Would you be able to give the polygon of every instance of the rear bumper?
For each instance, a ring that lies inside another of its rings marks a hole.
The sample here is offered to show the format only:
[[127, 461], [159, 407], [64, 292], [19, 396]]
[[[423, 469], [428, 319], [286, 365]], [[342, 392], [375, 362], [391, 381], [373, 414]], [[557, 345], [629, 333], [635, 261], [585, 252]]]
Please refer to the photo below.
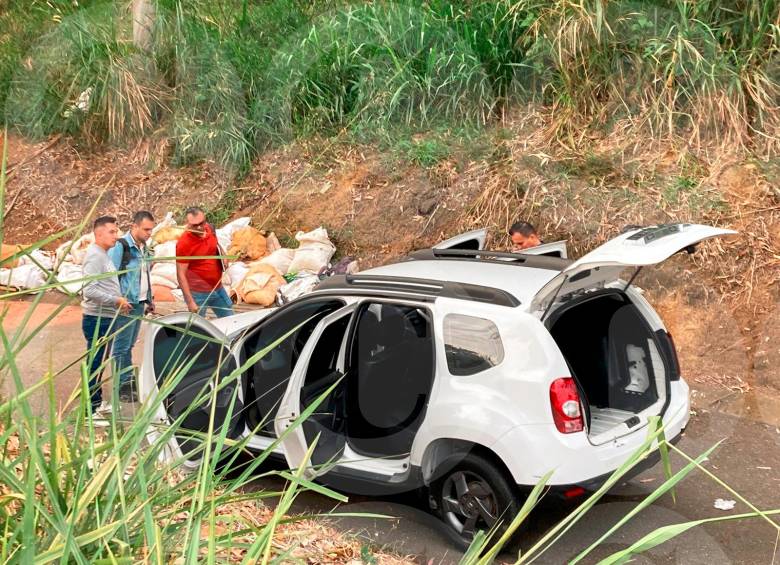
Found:
[[[567, 487], [601, 484], [640, 448], [647, 438], [648, 430], [646, 425], [632, 433], [598, 445], [592, 445], [585, 433], [560, 434], [552, 423], [548, 425], [518, 426], [509, 431], [490, 447], [505, 463], [517, 485], [531, 487], [537, 484], [542, 477], [553, 471], [547, 485], [553, 487]], [[663, 416], [666, 438], [677, 439], [688, 422], [690, 408], [687, 385], [682, 379], [671, 384], [670, 402]], [[656, 463], [658, 455], [654, 452], [652, 456], [641, 462], [637, 473]]]
[[[578, 483], [570, 485], [560, 485], [553, 488], [553, 492], [558, 492], [562, 493], [577, 487], [581, 487], [586, 491], [591, 492], [595, 491], [602, 487], [615, 471]], [[635, 477], [645, 471], [652, 468], [661, 461], [660, 451], [656, 449], [621, 477], [621, 481], [626, 481]], [[683, 429], [678, 435], [668, 441], [672, 444], [677, 444], [681, 438], [684, 431]]]

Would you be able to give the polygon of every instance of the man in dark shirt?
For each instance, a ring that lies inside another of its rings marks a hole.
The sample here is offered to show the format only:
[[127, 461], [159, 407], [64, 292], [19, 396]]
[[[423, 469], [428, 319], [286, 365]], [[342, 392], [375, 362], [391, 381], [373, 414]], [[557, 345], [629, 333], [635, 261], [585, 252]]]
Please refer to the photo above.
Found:
[[189, 310], [204, 315], [209, 307], [218, 318], [233, 315], [232, 303], [221, 282], [224, 266], [222, 260], [216, 256], [222, 256], [214, 229], [206, 220], [205, 213], [200, 207], [191, 207], [185, 213], [187, 229], [177, 243], [176, 250], [177, 279]]

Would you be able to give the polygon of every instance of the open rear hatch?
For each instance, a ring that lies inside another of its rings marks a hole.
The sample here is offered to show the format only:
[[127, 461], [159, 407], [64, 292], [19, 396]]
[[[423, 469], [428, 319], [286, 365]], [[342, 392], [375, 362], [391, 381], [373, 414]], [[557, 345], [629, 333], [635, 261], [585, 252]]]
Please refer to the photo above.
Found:
[[[703, 240], [737, 232], [702, 225], [688, 224], [667, 224], [628, 231], [609, 241], [570, 265], [543, 287], [534, 298], [530, 309], [541, 317], [567, 362], [571, 375], [576, 381], [583, 405], [590, 441], [597, 445], [642, 429], [650, 416], [662, 414], [669, 398], [670, 382], [679, 376], [670, 337], [663, 326], [642, 310], [648, 306], [642, 299], [633, 299], [626, 291], [634, 277], [642, 267], [660, 263], [681, 250], [692, 251], [692, 247]], [[635, 269], [628, 283], [619, 280], [620, 273], [627, 268]]]
[[661, 263], [673, 255], [684, 250], [692, 251], [699, 242], [714, 237], [736, 234], [736, 231], [695, 224], [678, 223], [653, 226], [628, 231], [608, 241], [565, 268], [538, 291], [530, 306], [530, 311], [546, 311], [558, 299], [577, 291], [601, 287], [618, 279], [621, 272], [628, 268], [640, 268]]

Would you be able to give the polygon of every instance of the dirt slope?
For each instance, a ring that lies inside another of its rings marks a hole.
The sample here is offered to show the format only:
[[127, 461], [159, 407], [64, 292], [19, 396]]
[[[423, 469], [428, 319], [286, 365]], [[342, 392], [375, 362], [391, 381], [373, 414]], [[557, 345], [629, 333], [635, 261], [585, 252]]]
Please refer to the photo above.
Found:
[[35, 144], [11, 136], [9, 144], [9, 177], [4, 240], [15, 243], [28, 243], [81, 221], [101, 194], [97, 212], [114, 214], [125, 224], [134, 210], [147, 207], [158, 215], [196, 203], [233, 215], [251, 215], [255, 225], [276, 231], [284, 243], [298, 230], [326, 225], [341, 254], [358, 255], [364, 268], [382, 263], [466, 229], [489, 226], [494, 249], [506, 247], [505, 228], [517, 218], [526, 218], [537, 224], [547, 240], [566, 239], [574, 257], [615, 235], [624, 225], [676, 221], [706, 222], [740, 230], [740, 237], [706, 243], [694, 257], [676, 256], [661, 268], [646, 272], [637, 282], [646, 289], [675, 336], [686, 376], [697, 386], [728, 390], [761, 387], [780, 389], [780, 325], [778, 313], [780, 270], [780, 165], [736, 155], [709, 155], [707, 151], [673, 147], [636, 149], [636, 140], [588, 139], [566, 148], [545, 141], [538, 119], [510, 124], [511, 136], [499, 135], [479, 157], [462, 146], [425, 168], [368, 147], [316, 141], [296, 144], [261, 155], [248, 176], [235, 183], [210, 164], [178, 168], [163, 165], [165, 153], [148, 145], [87, 154], [61, 139]]

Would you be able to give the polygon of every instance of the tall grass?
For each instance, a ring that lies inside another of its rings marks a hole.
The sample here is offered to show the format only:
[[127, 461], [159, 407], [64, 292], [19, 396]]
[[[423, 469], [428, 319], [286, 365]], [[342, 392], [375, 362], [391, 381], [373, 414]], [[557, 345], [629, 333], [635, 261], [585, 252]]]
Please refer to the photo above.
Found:
[[[683, 136], [693, 142], [713, 141], [766, 151], [775, 149], [780, 132], [780, 63], [780, 1], [736, 0], [730, 2], [667, 0], [649, 3], [596, 0], [433, 0], [427, 3], [272, 0], [268, 2], [159, 0], [152, 53], [137, 53], [129, 39], [130, 16], [124, 4], [94, 2], [70, 15], [55, 2], [61, 20], [22, 61], [23, 40], [5, 60], [17, 63], [5, 118], [29, 135], [40, 136], [62, 131], [97, 142], [121, 142], [151, 133], [171, 141], [175, 162], [206, 158], [243, 173], [257, 150], [295, 137], [352, 130], [382, 134], [396, 127], [424, 129], [445, 124], [456, 127], [488, 124], [503, 117], [505, 109], [535, 101], [549, 109], [554, 119], [553, 134], [563, 138], [589, 127], [607, 131], [630, 128], [653, 139]], [[79, 97], [91, 87], [90, 106], [79, 109]], [[0, 52], [10, 49], [8, 41], [0, 41]], [[40, 14], [46, 5], [34, 2]], [[40, 28], [29, 24], [28, 35]]]

